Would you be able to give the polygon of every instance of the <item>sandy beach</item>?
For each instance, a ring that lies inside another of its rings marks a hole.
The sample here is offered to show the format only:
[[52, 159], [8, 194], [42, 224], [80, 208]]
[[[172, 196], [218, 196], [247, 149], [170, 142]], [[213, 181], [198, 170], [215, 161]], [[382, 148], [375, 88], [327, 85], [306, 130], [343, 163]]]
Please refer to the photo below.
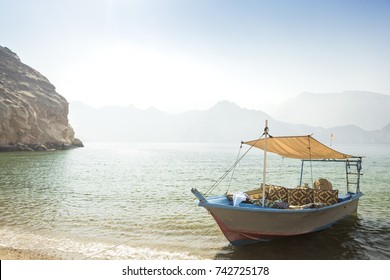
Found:
[[15, 249], [11, 248], [0, 247], [0, 260], [60, 260], [60, 258], [55, 256], [43, 254], [36, 252], [28, 250]]

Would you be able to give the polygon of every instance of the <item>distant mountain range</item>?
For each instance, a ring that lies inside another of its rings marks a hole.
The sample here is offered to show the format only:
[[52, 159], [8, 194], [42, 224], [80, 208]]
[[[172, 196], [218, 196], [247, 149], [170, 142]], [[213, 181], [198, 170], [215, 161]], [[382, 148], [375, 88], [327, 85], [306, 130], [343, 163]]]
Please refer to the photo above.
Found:
[[304, 124], [312, 126], [318, 126], [328, 128], [336, 126], [355, 125], [366, 130], [370, 130], [381, 129], [390, 123], [390, 95], [386, 95], [372, 92], [362, 91], [345, 91], [341, 93], [336, 93], [318, 94], [305, 92], [296, 97], [278, 105], [272, 110], [266, 111], [276, 119], [281, 120], [288, 120], [289, 123], [298, 124]]
[[[262, 135], [265, 120], [269, 119], [270, 135], [302, 135], [313, 134], [315, 138], [329, 144], [331, 132], [334, 136], [334, 144], [390, 144], [390, 119], [388, 109], [384, 109], [389, 96], [377, 94], [372, 94], [370, 103], [366, 101], [366, 106], [362, 106], [367, 93], [360, 93], [353, 97], [349, 92], [340, 94], [362, 100], [352, 102], [344, 96], [336, 99], [338, 103], [343, 101], [344, 105], [340, 104], [332, 107], [329, 102], [324, 101], [310, 107], [301, 115], [306, 117], [305, 121], [295, 121], [299, 119], [287, 104], [296, 104], [292, 101], [281, 105], [286, 111], [290, 110], [291, 115], [283, 118], [285, 122], [279, 121], [280, 117], [274, 118], [262, 111], [245, 109], [229, 101], [221, 101], [208, 110], [196, 110], [174, 115], [163, 112], [153, 108], [142, 110], [131, 106], [125, 107], [113, 106], [96, 109], [80, 102], [70, 102], [69, 120], [81, 138], [86, 142], [220, 142], [238, 142], [242, 140], [256, 139]], [[320, 121], [332, 114], [341, 116], [337, 118], [332, 118], [337, 125], [326, 127], [305, 125], [316, 120]], [[364, 129], [354, 124], [360, 120], [366, 119], [376, 120], [376, 125], [386, 123], [381, 129]], [[307, 104], [312, 104], [314, 97], [306, 93], [296, 98]], [[356, 107], [359, 103], [362, 109], [358, 115]], [[350, 113], [356, 111], [355, 118], [350, 118]], [[319, 100], [325, 100], [325, 96], [321, 94]], [[327, 99], [335, 96], [331, 93]], [[303, 98], [308, 95], [308, 99]]]

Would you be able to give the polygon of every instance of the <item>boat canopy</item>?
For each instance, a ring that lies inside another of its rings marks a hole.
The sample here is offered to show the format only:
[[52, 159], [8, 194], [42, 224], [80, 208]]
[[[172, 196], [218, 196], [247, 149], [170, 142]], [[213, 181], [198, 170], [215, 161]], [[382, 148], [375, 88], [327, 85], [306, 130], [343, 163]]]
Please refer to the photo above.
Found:
[[[355, 156], [345, 154], [332, 149], [315, 139], [310, 135], [305, 136], [297, 136], [267, 137], [266, 149], [268, 153], [269, 152], [275, 153], [287, 158], [304, 159], [310, 160], [311, 159], [337, 159], [358, 158]], [[260, 139], [249, 141], [243, 143], [264, 150], [264, 138], [260, 138]]]

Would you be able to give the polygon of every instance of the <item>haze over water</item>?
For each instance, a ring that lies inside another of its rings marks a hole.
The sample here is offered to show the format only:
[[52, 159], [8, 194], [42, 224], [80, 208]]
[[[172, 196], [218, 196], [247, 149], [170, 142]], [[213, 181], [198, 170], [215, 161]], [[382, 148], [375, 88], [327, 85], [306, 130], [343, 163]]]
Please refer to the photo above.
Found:
[[[59, 254], [63, 258], [83, 259], [87, 258], [96, 259], [390, 259], [390, 215], [389, 211], [390, 195], [389, 186], [390, 146], [371, 146], [335, 147], [343, 152], [366, 156], [363, 160], [363, 173], [361, 189], [365, 194], [360, 201], [357, 215], [344, 219], [325, 231], [307, 235], [280, 239], [249, 246], [237, 247], [230, 246], [210, 215], [199, 206], [189, 189], [194, 187], [204, 192], [231, 166], [237, 157], [238, 145], [230, 144], [107, 144], [87, 143], [85, 148], [66, 151], [7, 153], [0, 154], [0, 213], [0, 245], [4, 246]], [[242, 191], [257, 187], [261, 179], [262, 159], [260, 151], [251, 151], [237, 168], [231, 183], [230, 191]], [[268, 182], [293, 187], [298, 183], [300, 161], [289, 160], [269, 155], [269, 167]], [[314, 177], [326, 176], [340, 192], [345, 192], [344, 175], [344, 166], [337, 164], [324, 174], [324, 166], [313, 166]], [[229, 183], [227, 179], [213, 193], [225, 193]], [[304, 177], [305, 182], [311, 182], [309, 170]]]

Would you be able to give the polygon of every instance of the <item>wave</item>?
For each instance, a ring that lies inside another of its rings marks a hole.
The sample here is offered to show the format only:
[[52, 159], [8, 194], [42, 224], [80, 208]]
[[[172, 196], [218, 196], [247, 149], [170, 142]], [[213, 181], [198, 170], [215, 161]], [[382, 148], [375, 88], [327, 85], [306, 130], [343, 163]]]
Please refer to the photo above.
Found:
[[71, 239], [66, 237], [56, 236], [51, 236], [27, 232], [22, 232], [11, 228], [3, 227], [0, 231], [2, 238], [0, 242], [0, 246], [16, 249], [28, 250], [44, 254], [55, 255], [63, 259], [84, 260], [88, 259], [99, 260], [119, 260], [123, 259], [130, 260], [193, 260], [197, 258], [186, 252], [167, 251], [161, 248], [149, 248], [145, 246], [132, 246], [125, 244], [111, 244], [104, 242]]

